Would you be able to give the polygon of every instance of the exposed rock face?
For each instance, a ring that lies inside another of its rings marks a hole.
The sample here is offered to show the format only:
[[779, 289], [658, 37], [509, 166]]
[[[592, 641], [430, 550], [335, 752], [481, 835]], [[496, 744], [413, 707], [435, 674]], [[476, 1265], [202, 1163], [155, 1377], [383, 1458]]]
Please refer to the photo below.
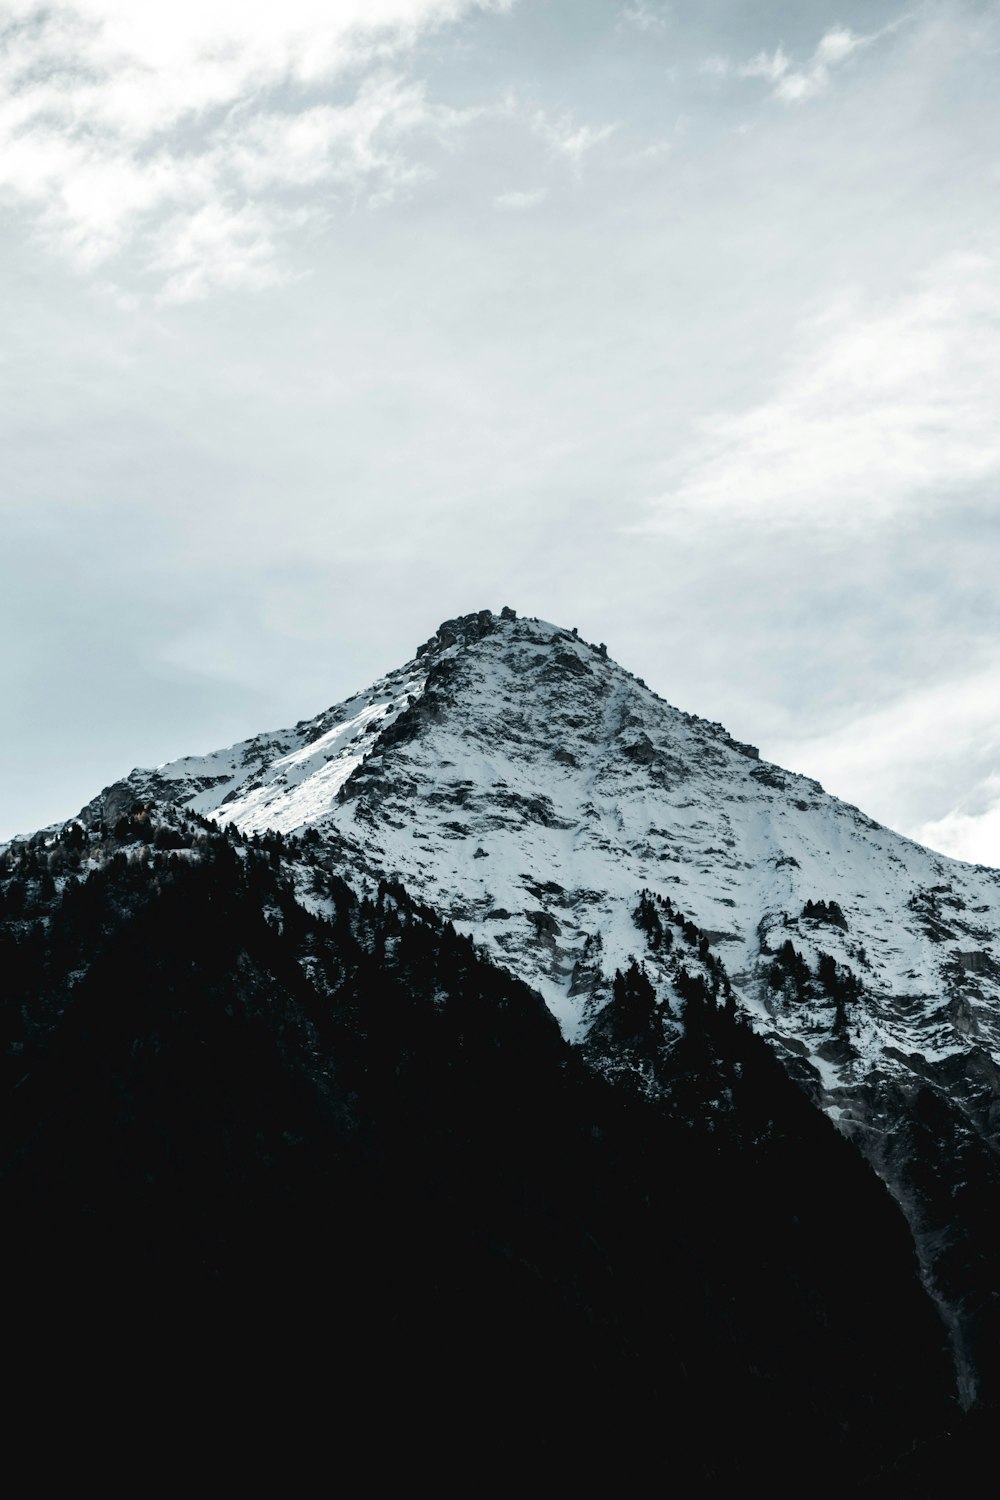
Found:
[[[364, 692], [293, 729], [133, 775], [85, 810], [95, 820], [120, 801], [168, 799], [250, 832], [319, 830], [373, 878], [393, 877], [475, 939], [502, 965], [540, 991], [570, 1040], [583, 1042], [612, 996], [612, 977], [636, 959], [644, 963], [663, 1013], [657, 1046], [669, 1048], [682, 1030], [684, 970], [730, 986], [734, 1003], [818, 1104], [859, 1145], [907, 1210], [928, 1283], [950, 1324], [967, 1397], [978, 1382], [1000, 1393], [1000, 1316], [991, 1297], [1000, 1284], [990, 1213], [1000, 1213], [997, 1155], [1000, 1108], [1000, 873], [947, 859], [882, 828], [811, 781], [767, 764], [723, 728], [672, 708], [576, 633], [503, 609], [445, 621], [411, 661]], [[656, 946], [634, 919], [640, 890], [671, 903], [687, 923]]]
[[[417, 649], [417, 658], [446, 652], [455, 646], [470, 644], [493, 632], [498, 622], [490, 610], [482, 611], [445, 621], [438, 627], [437, 633]], [[504, 618], [508, 618], [513, 612], [509, 612]]]

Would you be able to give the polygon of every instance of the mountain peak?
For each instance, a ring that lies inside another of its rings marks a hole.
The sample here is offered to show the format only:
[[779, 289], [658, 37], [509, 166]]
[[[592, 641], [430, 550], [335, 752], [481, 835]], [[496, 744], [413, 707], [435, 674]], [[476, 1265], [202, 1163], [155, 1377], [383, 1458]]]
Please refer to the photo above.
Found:
[[[885, 1097], [915, 1101], [910, 1128], [919, 1135], [927, 1096], [946, 1101], [955, 1130], [954, 1152], [990, 1161], [1000, 1089], [1000, 872], [964, 865], [916, 845], [825, 792], [818, 782], [767, 763], [718, 724], [678, 710], [577, 632], [503, 608], [446, 619], [411, 660], [314, 718], [213, 753], [134, 773], [84, 809], [83, 822], [112, 827], [138, 803], [178, 806], [250, 835], [310, 835], [369, 893], [400, 884], [543, 998], [567, 1037], [600, 1057], [610, 1045], [638, 1088], [656, 1091], [656, 1050], [683, 1035], [692, 985], [721, 996], [779, 1053], [786, 1068], [907, 1201], [914, 1148], [884, 1124]], [[953, 1205], [943, 1200], [922, 1210], [915, 1234], [926, 1267], [937, 1264]], [[299, 883], [295, 898], [319, 917], [327, 915], [322, 889]], [[620, 1038], [639, 1018], [657, 1044]], [[943, 1285], [943, 1300], [955, 1308], [961, 1298]]]
[[514, 622], [517, 618], [516, 613], [508, 606], [504, 606], [499, 616], [486, 609], [443, 621], [432, 636], [416, 649], [415, 659], [444, 652], [456, 646], [462, 646], [479, 640], [497, 630], [503, 622]]
[[[192, 757], [133, 775], [86, 809], [93, 819], [113, 820], [129, 800], [169, 800], [250, 833], [321, 831], [349, 844], [372, 878], [400, 879], [542, 992], [570, 1036], [581, 1036], [607, 995], [612, 974], [642, 951], [632, 917], [640, 889], [669, 896], [716, 942], [759, 1025], [772, 1026], [774, 1005], [764, 979], [781, 944], [824, 951], [893, 997], [935, 992], [943, 960], [973, 975], [967, 954], [981, 947], [968, 920], [953, 916], [945, 946], [931, 940], [923, 916], [924, 893], [942, 885], [960, 894], [966, 908], [996, 913], [989, 930], [1000, 928], [997, 880], [915, 846], [825, 793], [819, 783], [761, 761], [756, 748], [734, 739], [723, 726], [675, 709], [578, 632], [505, 609], [485, 609], [445, 620], [408, 663], [310, 720], [206, 756]], [[848, 926], [821, 930], [799, 913], [834, 902]], [[930, 1047], [930, 1031], [894, 1026], [893, 1046]], [[832, 1089], [844, 1070], [828, 1064], [810, 1042], [811, 1064]], [[971, 1026], [987, 1025], [971, 995]], [[873, 1056], [883, 1048], [870, 1034], [866, 1046]], [[978, 984], [993, 982], [981, 966]], [[942, 1032], [933, 1047], [951, 1046]]]

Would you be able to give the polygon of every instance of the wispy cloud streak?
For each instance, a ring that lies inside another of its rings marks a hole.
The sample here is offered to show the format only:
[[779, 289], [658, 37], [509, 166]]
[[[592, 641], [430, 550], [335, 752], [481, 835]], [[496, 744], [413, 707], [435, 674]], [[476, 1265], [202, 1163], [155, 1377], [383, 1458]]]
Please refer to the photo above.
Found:
[[910, 17], [906, 15], [873, 33], [860, 34], [840, 25], [828, 29], [822, 36], [811, 57], [797, 65], [779, 43], [772, 54], [762, 51], [743, 63], [735, 63], [727, 57], [715, 55], [703, 61], [702, 72], [718, 78], [759, 79], [771, 85], [772, 96], [786, 104], [799, 104], [827, 92], [832, 84], [834, 72], [852, 56], [898, 30]]
[[954, 495], [1000, 475], [1000, 261], [995, 252], [957, 254], [934, 266], [896, 298], [873, 306], [846, 295], [798, 333], [799, 350], [769, 396], [746, 411], [708, 420], [677, 481], [654, 504], [654, 524], [667, 524], [679, 513], [740, 515], [764, 523], [868, 526], [914, 506], [947, 504]]

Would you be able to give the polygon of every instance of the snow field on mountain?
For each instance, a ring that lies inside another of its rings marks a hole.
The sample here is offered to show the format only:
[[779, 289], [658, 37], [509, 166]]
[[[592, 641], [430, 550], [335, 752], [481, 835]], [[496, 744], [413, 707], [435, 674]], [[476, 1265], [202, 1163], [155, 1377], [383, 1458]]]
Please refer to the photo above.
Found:
[[[594, 1016], [593, 985], [580, 984], [582, 964], [610, 976], [647, 953], [632, 916], [642, 888], [666, 897], [710, 937], [754, 1025], [807, 1053], [828, 1091], [886, 1062], [888, 1050], [940, 1061], [975, 1042], [1000, 1061], [996, 974], [1000, 976], [1000, 882], [995, 872], [949, 860], [879, 826], [808, 779], [761, 762], [720, 727], [674, 709], [598, 649], [545, 621], [483, 618], [448, 623], [422, 655], [361, 693], [293, 729], [142, 774], [198, 810], [250, 832], [320, 830], [342, 838], [370, 877], [396, 877], [543, 994], [569, 1039], [580, 1040]], [[788, 939], [814, 969], [821, 952], [853, 971], [866, 987], [866, 1005], [851, 1016], [851, 1058], [824, 1058], [832, 1024], [832, 1007], [782, 1005], [765, 983], [774, 954]], [[806, 918], [805, 902], [837, 903], [847, 927]], [[943, 976], [954, 994], [974, 969], [962, 993], [962, 1031], [957, 1031]]]

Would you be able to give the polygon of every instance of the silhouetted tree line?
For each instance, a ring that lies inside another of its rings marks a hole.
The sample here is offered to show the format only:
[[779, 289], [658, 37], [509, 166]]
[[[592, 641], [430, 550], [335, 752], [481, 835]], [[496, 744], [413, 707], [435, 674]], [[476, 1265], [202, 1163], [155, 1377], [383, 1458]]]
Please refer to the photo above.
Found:
[[[661, 901], [639, 907], [659, 950], [686, 944], [669, 1007], [640, 964], [619, 975], [585, 1052], [567, 1047], [540, 996], [488, 963], [471, 942], [389, 880], [355, 894], [332, 847], [318, 837], [244, 836], [194, 817], [138, 807], [119, 824], [16, 847], [0, 871], [6, 1122], [1, 1166], [8, 1266], [8, 1355], [29, 1382], [34, 1360], [99, 1348], [128, 1383], [162, 1402], [167, 1381], [208, 1381], [219, 1403], [320, 1398], [332, 1452], [357, 1452], [371, 1415], [403, 1448], [442, 1433], [435, 1462], [447, 1470], [449, 1445], [476, 1443], [493, 1465], [565, 1482], [604, 1477], [629, 1485], [648, 1472], [687, 1487], [752, 1479], [790, 1486], [821, 1453], [825, 1476], [841, 1483], [879, 1467], [951, 1417], [950, 1376], [940, 1327], [916, 1277], [908, 1233], [881, 1184], [737, 1016], [729, 982], [695, 925]], [[657, 1098], [604, 1073], [613, 1062], [656, 1075]]]
[[819, 952], [815, 974], [811, 969], [805, 957], [795, 948], [790, 939], [786, 939], [772, 961], [768, 974], [768, 982], [772, 990], [798, 1002], [816, 1001], [833, 1003], [834, 1013], [833, 1034], [846, 1038], [848, 1031], [848, 1006], [858, 1000], [862, 993], [861, 983], [847, 965], [841, 965], [829, 954]]

